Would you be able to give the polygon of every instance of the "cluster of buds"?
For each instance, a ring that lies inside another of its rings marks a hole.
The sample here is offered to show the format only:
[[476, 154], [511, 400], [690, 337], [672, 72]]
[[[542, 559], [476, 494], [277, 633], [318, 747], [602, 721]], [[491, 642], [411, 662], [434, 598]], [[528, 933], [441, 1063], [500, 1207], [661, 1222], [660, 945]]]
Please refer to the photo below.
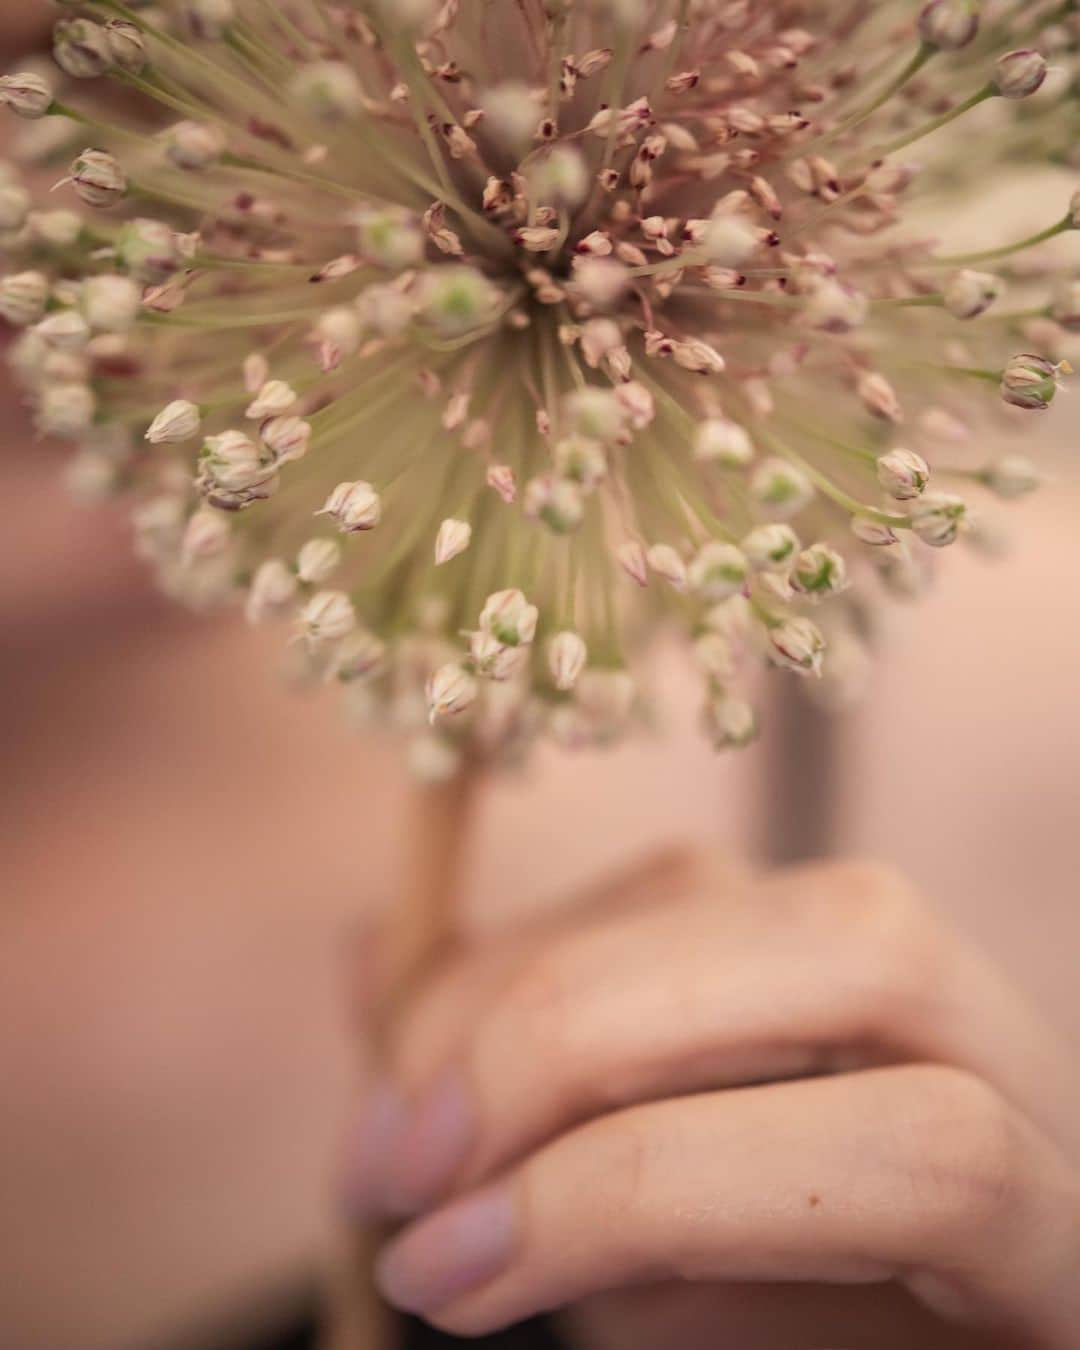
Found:
[[[933, 136], [921, 195], [975, 194], [988, 170], [1041, 152], [1069, 161], [1059, 103], [1076, 85], [1054, 77], [1080, 44], [1074, 16], [1019, 14], [1003, 0], [896, 0], [888, 5], [600, 0], [493, 6], [470, 0], [378, 0], [357, 6], [169, 0], [146, 8], [83, 0], [55, 25], [55, 75], [29, 69], [0, 77], [0, 103], [26, 122], [28, 156], [69, 151], [61, 205], [39, 206], [14, 164], [0, 168], [0, 318], [17, 331], [9, 356], [41, 433], [77, 443], [70, 479], [85, 494], [133, 491], [136, 546], [170, 594], [201, 607], [237, 601], [251, 623], [282, 622], [306, 676], [343, 685], [352, 715], [401, 727], [421, 773], [446, 775], [467, 755], [514, 755], [539, 736], [573, 747], [611, 743], [635, 724], [635, 642], [665, 615], [684, 627], [703, 683], [704, 729], [718, 749], [745, 746], [758, 729], [748, 684], [762, 665], [806, 676], [832, 700], [863, 670], [869, 588], [912, 594], [930, 554], [966, 534], [976, 511], [965, 491], [1015, 499], [1039, 483], [1038, 466], [1016, 453], [965, 461], [969, 429], [1005, 437], [1026, 412], [1047, 410], [1069, 372], [1063, 338], [1080, 330], [1080, 283], [1012, 260], [1080, 227], [1080, 191], [1036, 234], [981, 253], [949, 256], [906, 226], [905, 194], [920, 172], [907, 150]], [[993, 101], [997, 118], [975, 157], [959, 123]], [[119, 80], [129, 96], [105, 116], [95, 107], [94, 81]], [[904, 41], [891, 71], [878, 58]]]

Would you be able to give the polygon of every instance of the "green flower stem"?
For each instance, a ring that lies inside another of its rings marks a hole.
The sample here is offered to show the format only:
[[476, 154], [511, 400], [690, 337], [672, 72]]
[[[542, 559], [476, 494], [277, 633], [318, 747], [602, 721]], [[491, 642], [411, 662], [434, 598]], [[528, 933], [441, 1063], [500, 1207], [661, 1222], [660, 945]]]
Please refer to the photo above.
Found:
[[870, 151], [867, 157], [871, 163], [881, 160], [937, 131], [988, 99], [997, 96], [997, 91], [993, 84], [988, 83], [950, 110], [936, 118]]
[[799, 467], [823, 494], [853, 516], [858, 516], [895, 529], [908, 529], [912, 526], [908, 517], [882, 511], [858, 500], [842, 489], [802, 455], [758, 428], [756, 432], [757, 438], [773, 452]]
[[913, 55], [897, 74], [871, 102], [857, 109], [829, 131], [809, 142], [797, 147], [797, 153], [800, 157], [813, 150], [829, 143], [860, 124], [881, 108], [896, 94], [905, 87], [936, 53], [936, 48], [921, 42]]
[[1034, 234], [1015, 242], [991, 249], [963, 254], [949, 255], [932, 259], [918, 266], [953, 267], [981, 263], [1003, 258], [1037, 245], [1074, 228], [1070, 215], [1067, 215], [1054, 224]]

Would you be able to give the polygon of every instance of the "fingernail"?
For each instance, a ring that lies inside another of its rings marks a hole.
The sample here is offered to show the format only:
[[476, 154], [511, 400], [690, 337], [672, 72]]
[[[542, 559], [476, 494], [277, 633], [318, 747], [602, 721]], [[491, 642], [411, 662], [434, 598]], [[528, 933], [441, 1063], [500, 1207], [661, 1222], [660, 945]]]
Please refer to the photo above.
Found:
[[416, 1105], [386, 1162], [383, 1190], [383, 1198], [391, 1214], [403, 1217], [413, 1215], [429, 1205], [445, 1188], [466, 1160], [477, 1133], [475, 1109], [465, 1081], [460, 1073], [450, 1070], [437, 1080]]
[[516, 1244], [516, 1215], [510, 1188], [504, 1182], [481, 1190], [413, 1226], [382, 1253], [376, 1265], [376, 1282], [387, 1301], [404, 1312], [423, 1314], [433, 1312], [496, 1278], [510, 1266]]
[[372, 1218], [385, 1210], [384, 1197], [387, 1161], [402, 1133], [406, 1117], [405, 1103], [397, 1090], [390, 1083], [378, 1083], [368, 1092], [357, 1121], [347, 1135], [343, 1183], [344, 1198], [348, 1210], [359, 1218]]

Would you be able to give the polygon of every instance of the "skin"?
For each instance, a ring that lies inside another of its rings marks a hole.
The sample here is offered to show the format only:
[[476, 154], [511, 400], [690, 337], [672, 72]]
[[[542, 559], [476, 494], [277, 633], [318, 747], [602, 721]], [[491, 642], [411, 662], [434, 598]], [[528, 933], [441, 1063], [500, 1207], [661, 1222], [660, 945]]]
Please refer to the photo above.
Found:
[[[1080, 1128], [1075, 1062], [1051, 1031], [975, 949], [928, 910], [906, 882], [886, 869], [855, 863], [822, 864], [756, 877], [719, 873], [706, 858], [661, 860], [544, 924], [459, 951], [416, 992], [393, 1032], [389, 1083], [366, 1109], [363, 1173], [352, 1171], [352, 1198], [369, 1212], [418, 1215], [382, 1253], [381, 1284], [390, 1299], [458, 1335], [481, 1335], [543, 1310], [564, 1309], [574, 1344], [589, 1350], [714, 1347], [717, 1326], [737, 1330], [739, 1347], [901, 1346], [1027, 1345], [1063, 1348], [1080, 1345]], [[473, 1251], [475, 1232], [505, 1231], [501, 1251]]]

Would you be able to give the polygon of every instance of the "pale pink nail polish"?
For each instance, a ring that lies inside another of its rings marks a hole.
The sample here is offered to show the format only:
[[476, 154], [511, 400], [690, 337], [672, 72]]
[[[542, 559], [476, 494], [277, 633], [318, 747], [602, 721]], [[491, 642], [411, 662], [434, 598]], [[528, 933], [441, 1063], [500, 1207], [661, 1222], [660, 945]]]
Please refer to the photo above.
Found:
[[461, 1073], [451, 1070], [439, 1078], [417, 1103], [387, 1160], [382, 1195], [389, 1213], [402, 1216], [415, 1214], [438, 1197], [464, 1163], [475, 1141], [477, 1131], [476, 1112], [466, 1083]]
[[405, 1126], [406, 1108], [400, 1093], [390, 1083], [381, 1083], [374, 1086], [367, 1095], [358, 1119], [346, 1137], [343, 1188], [345, 1203], [350, 1212], [361, 1218], [370, 1218], [383, 1214], [385, 1207], [383, 1199], [387, 1162]]
[[495, 1279], [511, 1265], [517, 1242], [516, 1212], [510, 1188], [501, 1182], [458, 1201], [413, 1226], [382, 1253], [375, 1273], [380, 1291], [391, 1304], [404, 1311], [422, 1314], [432, 1313]]

